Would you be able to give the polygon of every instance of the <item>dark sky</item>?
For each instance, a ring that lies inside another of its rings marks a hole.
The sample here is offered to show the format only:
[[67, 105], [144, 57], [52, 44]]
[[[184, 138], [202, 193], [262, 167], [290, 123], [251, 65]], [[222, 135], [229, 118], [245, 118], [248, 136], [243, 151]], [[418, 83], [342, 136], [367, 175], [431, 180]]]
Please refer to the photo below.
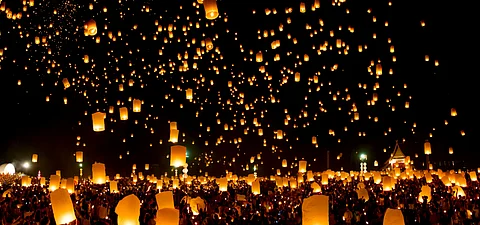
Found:
[[[84, 151], [86, 175], [92, 162], [105, 162], [108, 175], [129, 173], [134, 162], [141, 169], [145, 163], [152, 164], [157, 175], [169, 169], [169, 121], [176, 121], [181, 134], [186, 134], [180, 144], [188, 147], [190, 171], [198, 174], [200, 170], [220, 174], [226, 169], [242, 174], [251, 173], [242, 170], [251, 157], [261, 153], [263, 165], [257, 161], [260, 174], [272, 174], [272, 168], [279, 168], [284, 157], [291, 163], [304, 157], [314, 170], [326, 170], [326, 150], [330, 151], [330, 165], [332, 169], [356, 169], [356, 153], [367, 153], [372, 167], [375, 159], [381, 164], [389, 157], [396, 140], [405, 140], [401, 147], [407, 155], [419, 154], [417, 167], [421, 166], [424, 141], [429, 139], [433, 149], [432, 161], [460, 160], [473, 169], [477, 167], [478, 152], [475, 147], [476, 77], [476, 49], [475, 32], [468, 6], [435, 1], [393, 1], [390, 8], [387, 1], [348, 1], [340, 6], [321, 0], [321, 8], [311, 12], [312, 1], [305, 1], [307, 13], [299, 13], [300, 1], [242, 0], [218, 1], [220, 16], [213, 24], [205, 20], [203, 6], [196, 9], [191, 1], [182, 0], [167, 4], [162, 1], [125, 1], [121, 4], [92, 3], [94, 8], [89, 10], [89, 1], [59, 1], [49, 2], [36, 1], [36, 5], [27, 9], [20, 20], [7, 19], [6, 12], [0, 12], [0, 46], [5, 48], [0, 64], [3, 104], [3, 134], [0, 139], [0, 163], [30, 161], [32, 153], [39, 153], [39, 162], [27, 172], [34, 173], [40, 169], [46, 176], [60, 169], [68, 176], [78, 173], [73, 154], [79, 150]], [[91, 114], [97, 111], [106, 111], [113, 105], [116, 112], [107, 115], [105, 132], [93, 132]], [[96, 45], [95, 38], [83, 36], [83, 23], [91, 19], [96, 20], [101, 42]], [[200, 44], [205, 37], [211, 37], [219, 52], [211, 51], [194, 60], [197, 48], [207, 51]], [[371, 62], [380, 60], [384, 72], [378, 79], [366, 70]], [[119, 121], [117, 100], [129, 108], [129, 121]], [[134, 114], [129, 97], [143, 100], [142, 112]], [[176, 28], [171, 39], [167, 31], [158, 32], [155, 20], [166, 29], [170, 23]], [[347, 55], [338, 53], [335, 43], [340, 38], [349, 49]], [[259, 39], [257, 30], [274, 30], [275, 35]], [[2, 1], [15, 13], [22, 7], [14, 1]], [[351, 122], [354, 116], [348, 114], [354, 103], [360, 116], [358, 121]], [[319, 55], [317, 51], [326, 41], [334, 48]], [[253, 122], [256, 117], [265, 135], [259, 137]], [[193, 88], [194, 102], [185, 99], [186, 88]], [[274, 139], [276, 129], [286, 132], [284, 140]], [[44, 45], [35, 45], [35, 37], [48, 37]], [[255, 53], [263, 51], [263, 63], [255, 62]], [[190, 66], [187, 72], [178, 71], [183, 60]], [[373, 106], [366, 103], [378, 93], [378, 101]], [[277, 39], [282, 44], [276, 49], [271, 49], [271, 43]], [[63, 77], [73, 85], [65, 90], [62, 84]], [[285, 108], [292, 119], [284, 126]], [[294, 82], [294, 72], [301, 73], [301, 82]], [[265, 15], [265, 8], [277, 10], [277, 14]], [[450, 117], [451, 107], [457, 109], [458, 117]], [[224, 123], [236, 127], [230, 131], [224, 131]], [[358, 45], [369, 46], [362, 53], [358, 53]], [[318, 149], [311, 142], [312, 136], [317, 136]], [[113, 41], [106, 36], [110, 30], [117, 39]], [[125, 91], [120, 92], [117, 85], [124, 81]], [[181, 30], [190, 23], [194, 24], [186, 33]], [[83, 63], [83, 55], [89, 55], [90, 63]], [[214, 146], [221, 135], [226, 142]], [[448, 147], [454, 147], [455, 154], [448, 155]], [[255, 108], [247, 111], [244, 106], [251, 103]], [[179, 60], [178, 54], [184, 56], [187, 51], [188, 59]], [[238, 104], [241, 93], [245, 96], [242, 104]], [[273, 61], [275, 54], [280, 54], [280, 61]], [[134, 80], [134, 86], [128, 87], [128, 79]], [[309, 62], [302, 61], [305, 54], [309, 55]], [[282, 85], [283, 77], [287, 74], [288, 82]], [[317, 73], [318, 85], [311, 81]], [[285, 14], [285, 8], [291, 8], [293, 13]], [[81, 137], [80, 146], [76, 146], [77, 136]], [[258, 70], [263, 65], [268, 75]], [[406, 101], [410, 101], [410, 109], [404, 107]], [[377, 81], [381, 88], [372, 90]], [[232, 143], [240, 136], [242, 143]], [[239, 125], [242, 118], [246, 120], [246, 125]], [[328, 135], [330, 129], [335, 131], [335, 136]], [[151, 12], [141, 11], [147, 5]], [[365, 132], [366, 136], [359, 137], [358, 132]], [[389, 53], [392, 44], [396, 52]], [[348, 31], [349, 26], [355, 29], [353, 33]], [[307, 110], [308, 116], [299, 118]], [[357, 87], [360, 82], [366, 89]], [[332, 98], [338, 92], [337, 101]], [[394, 75], [388, 74], [391, 67]]]

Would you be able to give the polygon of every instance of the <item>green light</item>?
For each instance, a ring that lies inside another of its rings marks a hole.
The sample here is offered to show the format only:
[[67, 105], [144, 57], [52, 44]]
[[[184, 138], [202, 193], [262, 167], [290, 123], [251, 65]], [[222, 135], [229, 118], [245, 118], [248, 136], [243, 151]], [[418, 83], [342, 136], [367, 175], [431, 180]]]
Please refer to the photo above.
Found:
[[367, 159], [367, 155], [365, 154], [361, 154], [360, 156], [360, 160], [366, 160]]

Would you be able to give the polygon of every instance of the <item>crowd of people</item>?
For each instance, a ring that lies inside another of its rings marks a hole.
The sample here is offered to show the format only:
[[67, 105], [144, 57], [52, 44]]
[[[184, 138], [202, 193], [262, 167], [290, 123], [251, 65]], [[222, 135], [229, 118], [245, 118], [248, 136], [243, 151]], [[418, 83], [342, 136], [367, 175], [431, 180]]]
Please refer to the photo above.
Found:
[[[468, 180], [468, 187], [463, 188], [466, 196], [457, 196], [452, 193], [452, 187], [445, 186], [435, 175], [433, 181], [428, 184], [424, 178], [399, 179], [393, 191], [384, 191], [381, 184], [357, 179], [347, 182], [337, 179], [330, 179], [328, 185], [322, 185], [321, 193], [314, 193], [310, 186], [311, 182], [300, 183], [297, 188], [277, 187], [275, 181], [265, 180], [261, 182], [261, 193], [256, 195], [252, 193], [250, 186], [243, 181], [229, 182], [228, 191], [222, 192], [214, 180], [201, 184], [197, 182], [188, 185], [184, 184], [173, 190], [174, 202], [180, 213], [180, 225], [262, 225], [273, 224], [298, 225], [302, 224], [302, 201], [312, 195], [320, 194], [329, 196], [329, 224], [366, 224], [370, 225], [382, 224], [386, 208], [401, 209], [406, 224], [440, 224], [445, 225], [480, 224], [480, 196], [479, 183]], [[110, 193], [107, 185], [95, 185], [86, 180], [81, 180], [75, 185], [76, 190], [71, 196], [77, 220], [71, 223], [80, 225], [117, 224], [116, 205], [123, 197], [134, 193], [141, 201], [139, 224], [144, 225], [155, 225], [156, 205], [155, 195], [160, 191], [171, 190], [171, 185], [165, 184], [157, 189], [160, 182], [156, 184], [145, 181], [134, 182], [130, 179], [122, 179], [117, 181], [119, 193]], [[48, 188], [36, 184], [26, 187], [17, 184], [3, 184], [1, 191], [0, 206], [0, 224], [5, 225], [56, 225], [50, 202]], [[205, 202], [205, 209], [194, 215], [188, 203], [188, 198], [201, 197]], [[432, 188], [431, 201], [418, 201], [419, 194], [424, 184]], [[364, 183], [370, 199], [359, 198], [356, 191], [360, 182]]]

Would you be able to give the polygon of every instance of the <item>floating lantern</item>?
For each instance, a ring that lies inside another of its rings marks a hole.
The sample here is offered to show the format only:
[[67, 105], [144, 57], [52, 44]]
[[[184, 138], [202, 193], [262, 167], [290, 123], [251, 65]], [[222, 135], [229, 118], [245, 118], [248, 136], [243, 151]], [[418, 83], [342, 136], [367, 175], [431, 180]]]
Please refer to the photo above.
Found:
[[173, 146], [171, 146], [170, 163], [170, 166], [179, 167], [181, 167], [185, 165], [186, 163], [186, 152], [187, 150], [185, 146], [177, 145]]
[[324, 195], [314, 195], [304, 199], [302, 206], [302, 225], [318, 225], [322, 224], [329, 225], [329, 197]]
[[298, 162], [299, 172], [300, 173], [305, 173], [307, 168], [307, 161], [303, 160], [302, 160]]
[[[156, 222], [159, 224], [166, 225], [179, 225], [179, 219], [180, 217], [179, 210], [172, 208], [164, 208], [157, 211], [157, 215], [155, 220], [160, 222], [161, 223]], [[206, 1], [208, 0], [204, 0]]]
[[84, 35], [87, 36], [95, 36], [97, 33], [97, 28], [96, 21], [92, 19], [90, 20], [84, 24]]
[[32, 157], [32, 162], [34, 163], [38, 162], [38, 154], [33, 154]]
[[101, 163], [94, 163], [92, 166], [92, 179], [93, 183], [98, 184], [103, 184], [107, 181], [105, 179], [106, 177], [105, 164]]
[[203, 3], [205, 11], [205, 15], [206, 19], [212, 20], [216, 19], [219, 15], [219, 14], [217, 6], [216, 0], [204, 0]]
[[95, 112], [97, 113], [93, 113], [92, 116], [93, 130], [96, 132], [101, 132], [105, 130], [105, 121], [104, 123], [105, 115], [107, 114], [100, 112]]
[[115, 209], [115, 212], [118, 216], [118, 224], [121, 225], [139, 225], [140, 209], [140, 200], [134, 195], [132, 194], [125, 197], [121, 200], [118, 203]]
[[427, 140], [424, 144], [424, 151], [425, 155], [429, 155], [432, 154], [431, 145]]
[[77, 151], [75, 154], [77, 164], [78, 163], [82, 163], [83, 161], [83, 152], [81, 151]]
[[120, 116], [120, 120], [128, 120], [128, 108], [126, 107], [121, 107], [119, 110]]
[[401, 210], [399, 209], [393, 209], [387, 208], [387, 209], [384, 216], [383, 224], [386, 225], [405, 225], [404, 218]]
[[140, 100], [136, 99], [134, 99], [133, 102], [133, 112], [141, 112], [141, 104], [142, 104]]
[[75, 220], [76, 218], [71, 198], [67, 190], [63, 189], [58, 189], [50, 193], [50, 199], [54, 216], [55, 222], [58, 224], [68, 224]]

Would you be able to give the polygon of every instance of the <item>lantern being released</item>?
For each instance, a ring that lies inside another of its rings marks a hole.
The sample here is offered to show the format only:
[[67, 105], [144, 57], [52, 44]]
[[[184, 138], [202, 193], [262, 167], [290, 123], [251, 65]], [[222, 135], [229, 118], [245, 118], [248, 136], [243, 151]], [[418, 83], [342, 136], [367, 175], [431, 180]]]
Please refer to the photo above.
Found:
[[170, 166], [179, 167], [184, 166], [186, 163], [186, 152], [187, 150], [185, 146], [177, 145], [171, 147], [170, 162]]
[[388, 208], [385, 213], [383, 224], [386, 225], [405, 225], [404, 218], [401, 210], [397, 209], [392, 209]]
[[307, 161], [301, 160], [303, 161], [299, 161], [298, 165], [299, 167], [299, 172], [301, 173], [305, 173], [307, 168]]
[[92, 114], [93, 130], [96, 132], [101, 132], [105, 130], [105, 121], [104, 123], [105, 116], [106, 114], [101, 112], [97, 112]]
[[157, 209], [160, 210], [166, 208], [175, 208], [174, 205], [173, 191], [165, 191], [165, 192], [161, 192], [155, 195], [156, 200], [157, 204]]
[[132, 194], [125, 197], [121, 200], [120, 200], [115, 209], [115, 212], [118, 216], [118, 224], [121, 225], [139, 225], [140, 209], [140, 200], [134, 195]]
[[67, 224], [75, 220], [76, 219], [72, 202], [69, 193], [64, 189], [58, 189], [50, 193], [50, 198], [53, 212], [55, 220], [57, 224]]
[[98, 184], [103, 184], [107, 181], [105, 181], [106, 175], [105, 168], [105, 164], [101, 163], [94, 163], [92, 166], [92, 179], [93, 183]]
[[329, 197], [324, 195], [314, 195], [305, 199], [302, 205], [302, 225], [329, 225]]
[[178, 225], [179, 223], [179, 216], [180, 218], [179, 210], [172, 208], [164, 208], [157, 211], [157, 216], [156, 218], [157, 224], [166, 225]]
[[204, 6], [205, 11], [205, 15], [206, 19], [212, 20], [216, 19], [219, 15], [219, 14], [217, 6], [216, 0], [204, 0], [203, 4]]

